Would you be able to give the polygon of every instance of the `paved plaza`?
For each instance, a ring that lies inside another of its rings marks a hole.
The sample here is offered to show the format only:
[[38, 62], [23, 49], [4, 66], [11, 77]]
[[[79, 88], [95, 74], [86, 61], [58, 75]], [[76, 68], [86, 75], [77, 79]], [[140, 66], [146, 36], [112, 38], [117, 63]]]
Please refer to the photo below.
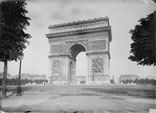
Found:
[[[107, 85], [99, 86], [84, 86], [86, 85], [80, 86], [56, 86], [46, 85], [44, 86], [23, 86], [23, 92], [22, 96], [16, 96], [16, 94], [13, 94], [15, 87], [10, 87], [10, 91], [7, 98], [1, 100], [1, 106], [3, 110], [8, 111], [16, 112], [17, 111], [21, 112], [25, 111], [38, 112], [44, 112], [69, 113], [75, 112], [77, 111], [85, 113], [148, 113], [150, 108], [155, 109], [156, 109], [155, 90], [154, 91], [152, 95], [152, 88], [156, 88], [150, 86], [146, 87], [140, 86], [122, 86], [122, 90], [120, 86]], [[145, 93], [142, 92], [147, 92]]]

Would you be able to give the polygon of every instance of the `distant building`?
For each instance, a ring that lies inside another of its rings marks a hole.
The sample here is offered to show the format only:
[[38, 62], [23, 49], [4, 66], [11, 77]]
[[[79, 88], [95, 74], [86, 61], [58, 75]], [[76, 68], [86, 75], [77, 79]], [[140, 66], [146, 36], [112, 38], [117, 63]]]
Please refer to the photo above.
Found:
[[119, 82], [129, 80], [133, 80], [134, 81], [136, 79], [140, 79], [140, 77], [134, 74], [129, 74], [131, 75], [121, 75], [119, 78]]

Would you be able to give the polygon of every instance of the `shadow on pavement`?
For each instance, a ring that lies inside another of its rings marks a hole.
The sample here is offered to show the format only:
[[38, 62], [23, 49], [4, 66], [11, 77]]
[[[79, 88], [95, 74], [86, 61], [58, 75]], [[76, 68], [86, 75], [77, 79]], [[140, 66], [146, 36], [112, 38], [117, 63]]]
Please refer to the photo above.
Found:
[[110, 89], [96, 88], [83, 88], [84, 90], [93, 91], [99, 93], [103, 93], [117, 95], [122, 95], [120, 96], [124, 95], [129, 96], [144, 97], [142, 98], [156, 99], [156, 91], [154, 90], [147, 90], [133, 89], [116, 89], [114, 88]]
[[127, 92], [126, 91], [114, 90], [110, 89], [96, 88], [83, 88], [84, 90], [93, 91], [99, 93], [106, 93], [110, 94], [123, 95], [127, 95]]
[[[17, 93], [17, 86], [7, 86], [7, 90], [6, 88], [7, 93], [7, 97], [9, 97]], [[33, 88], [29, 87], [22, 87], [21, 85], [22, 90], [21, 94], [22, 92], [22, 94], [27, 91]], [[2, 93], [2, 88], [0, 88], [0, 92]], [[2, 96], [1, 94], [0, 97]]]
[[32, 89], [32, 87], [22, 87], [22, 91], [23, 93]]

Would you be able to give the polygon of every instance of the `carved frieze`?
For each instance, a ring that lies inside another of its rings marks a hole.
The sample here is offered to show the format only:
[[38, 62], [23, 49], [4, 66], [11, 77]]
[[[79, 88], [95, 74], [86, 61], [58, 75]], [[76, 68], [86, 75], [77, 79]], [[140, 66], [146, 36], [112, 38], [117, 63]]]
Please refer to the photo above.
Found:
[[52, 76], [62, 76], [62, 75], [63, 69], [62, 71], [63, 67], [63, 62], [60, 60], [53, 60], [52, 67]]
[[65, 51], [65, 47], [64, 44], [58, 44], [56, 45], [51, 45], [51, 53], [54, 54], [59, 53], [63, 53]]
[[92, 72], [95, 73], [103, 73], [103, 68], [104, 60], [102, 58], [98, 57], [93, 59], [92, 60]]
[[72, 31], [83, 30], [92, 28], [103, 27], [108, 27], [109, 25], [108, 18], [100, 18], [98, 19], [93, 19], [92, 21], [92, 19], [85, 22], [86, 21], [79, 21], [70, 23], [66, 23], [62, 24], [49, 26], [50, 33], [56, 33], [65, 32]]
[[101, 50], [106, 49], [106, 41], [104, 40], [99, 40], [95, 41], [91, 41], [90, 44], [90, 50]]

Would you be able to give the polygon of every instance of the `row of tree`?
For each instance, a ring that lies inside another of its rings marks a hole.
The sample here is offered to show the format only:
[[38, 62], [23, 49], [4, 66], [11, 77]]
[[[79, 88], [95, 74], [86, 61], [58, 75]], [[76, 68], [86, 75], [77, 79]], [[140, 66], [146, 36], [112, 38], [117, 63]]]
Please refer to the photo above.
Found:
[[[20, 79], [16, 78], [12, 78], [14, 79], [7, 79], [6, 82], [7, 85], [18, 85], [18, 83], [21, 82], [21, 85], [31, 84], [35, 84], [33, 83], [38, 84], [44, 84], [48, 83], [48, 80], [44, 79], [39, 79], [31, 80], [25, 79], [21, 79], [21, 81], [18, 80]], [[2, 79], [0, 79], [0, 85], [2, 85]]]
[[[22, 73], [21, 75], [22, 79], [36, 79], [34, 78], [42, 79], [46, 79], [46, 75], [44, 74], [32, 74], [26, 73]], [[7, 79], [18, 78], [20, 76], [18, 75], [12, 75], [8, 73], [7, 74]], [[1, 71], [0, 73], [0, 78], [4, 77], [3, 76], [3, 73]]]
[[127, 84], [131, 84], [134, 83], [132, 84], [144, 85], [148, 85], [148, 84], [152, 85], [156, 85], [156, 80], [152, 79], [145, 78], [147, 79], [142, 79], [128, 80], [121, 80], [120, 83]]

